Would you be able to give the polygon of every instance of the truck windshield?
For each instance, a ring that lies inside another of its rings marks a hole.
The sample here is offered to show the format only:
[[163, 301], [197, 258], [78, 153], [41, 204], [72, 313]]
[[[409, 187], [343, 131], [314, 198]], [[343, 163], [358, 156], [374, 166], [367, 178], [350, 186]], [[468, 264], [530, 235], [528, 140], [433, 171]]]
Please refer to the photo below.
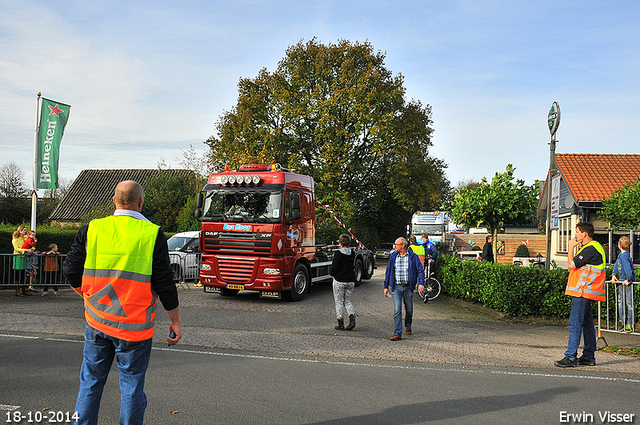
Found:
[[427, 235], [440, 236], [442, 235], [444, 229], [442, 224], [412, 224], [412, 234], [416, 235], [417, 234], [422, 234], [426, 233]]
[[207, 221], [242, 222], [280, 222], [282, 218], [282, 192], [258, 191], [246, 191], [217, 190], [207, 192], [205, 199], [202, 220]]

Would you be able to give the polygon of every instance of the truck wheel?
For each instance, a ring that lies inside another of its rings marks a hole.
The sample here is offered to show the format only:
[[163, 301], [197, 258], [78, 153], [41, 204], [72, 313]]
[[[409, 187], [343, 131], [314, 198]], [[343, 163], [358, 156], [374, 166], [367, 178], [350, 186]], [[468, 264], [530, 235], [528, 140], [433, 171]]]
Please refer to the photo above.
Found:
[[374, 261], [373, 255], [369, 254], [366, 257], [365, 266], [363, 275], [363, 279], [367, 280], [372, 278], [371, 277], [373, 276], [374, 272], [374, 265], [375, 259]]
[[363, 268], [362, 259], [358, 258], [356, 261], [354, 268], [355, 278], [355, 286], [358, 287], [362, 283], [363, 273]]
[[290, 291], [286, 292], [287, 298], [291, 301], [299, 301], [303, 299], [306, 295], [309, 289], [310, 283], [309, 274], [307, 269], [302, 263], [298, 263], [294, 269], [294, 273], [292, 287]]

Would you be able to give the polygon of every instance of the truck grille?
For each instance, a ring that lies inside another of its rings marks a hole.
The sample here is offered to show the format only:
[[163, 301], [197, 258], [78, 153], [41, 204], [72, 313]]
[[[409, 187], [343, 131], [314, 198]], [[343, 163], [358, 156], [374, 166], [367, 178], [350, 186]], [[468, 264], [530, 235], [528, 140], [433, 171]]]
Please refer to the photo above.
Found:
[[232, 232], [204, 231], [204, 245], [205, 251], [218, 254], [239, 254], [265, 256], [270, 255], [272, 234], [270, 233], [244, 232]]
[[235, 284], [245, 284], [253, 281], [255, 259], [250, 259], [234, 258], [218, 257], [218, 268], [221, 279], [225, 282]]

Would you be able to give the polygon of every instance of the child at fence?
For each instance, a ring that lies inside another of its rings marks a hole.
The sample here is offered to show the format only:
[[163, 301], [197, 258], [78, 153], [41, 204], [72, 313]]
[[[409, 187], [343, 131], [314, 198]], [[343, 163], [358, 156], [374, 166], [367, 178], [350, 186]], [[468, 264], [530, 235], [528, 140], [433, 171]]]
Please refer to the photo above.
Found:
[[37, 273], [38, 263], [37, 251], [35, 249], [37, 241], [35, 231], [30, 229], [24, 242], [22, 248], [27, 250], [31, 250], [32, 252], [25, 254], [27, 255], [26, 262], [26, 266], [27, 272], [30, 277], [30, 285], [28, 289], [33, 292], [36, 292], [33, 286], [34, 278]]
[[621, 251], [614, 266], [611, 280], [613, 283], [620, 282], [620, 286], [618, 290], [618, 297], [619, 319], [621, 326], [619, 330], [629, 333], [634, 330], [635, 319], [634, 298], [634, 286], [632, 283], [636, 281], [635, 269], [629, 251], [631, 243], [629, 237], [623, 236], [619, 239], [618, 246]]
[[57, 244], [53, 243], [49, 245], [49, 251], [44, 254], [44, 281], [45, 285], [43, 289], [42, 296], [48, 296], [48, 285], [53, 284], [54, 295], [58, 296], [58, 288], [57, 284], [59, 277], [59, 273], [60, 267], [58, 257], [60, 255]]

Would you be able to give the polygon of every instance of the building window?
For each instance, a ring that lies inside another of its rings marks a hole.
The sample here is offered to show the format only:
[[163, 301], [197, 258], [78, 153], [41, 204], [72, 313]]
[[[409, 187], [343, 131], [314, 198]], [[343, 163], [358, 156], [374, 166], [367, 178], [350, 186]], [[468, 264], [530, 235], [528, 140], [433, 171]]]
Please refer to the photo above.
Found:
[[571, 219], [570, 215], [565, 217], [559, 217], [558, 222], [558, 246], [557, 253], [568, 253], [568, 244], [571, 237]]

